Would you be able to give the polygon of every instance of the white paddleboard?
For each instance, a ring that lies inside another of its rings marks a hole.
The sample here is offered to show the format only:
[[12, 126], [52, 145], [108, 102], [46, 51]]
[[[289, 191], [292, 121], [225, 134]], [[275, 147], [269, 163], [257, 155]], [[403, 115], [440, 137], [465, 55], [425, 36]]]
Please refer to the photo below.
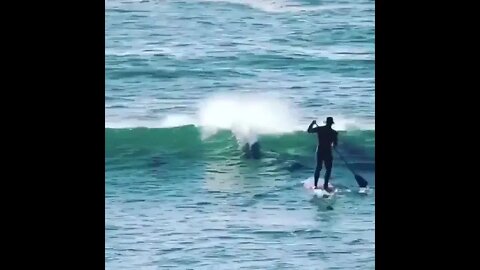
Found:
[[358, 192], [359, 194], [363, 194], [367, 195], [369, 191], [369, 188], [367, 187], [363, 187], [365, 188], [360, 188]]
[[329, 188], [332, 192], [329, 192], [323, 189], [323, 185], [324, 181], [320, 178], [317, 184], [318, 188], [319, 186], [321, 188], [315, 189], [314, 185], [314, 181], [313, 177], [303, 181], [304, 188], [306, 189], [314, 195], [321, 198], [327, 199], [331, 199], [336, 195], [337, 191], [337, 189], [329, 183]]

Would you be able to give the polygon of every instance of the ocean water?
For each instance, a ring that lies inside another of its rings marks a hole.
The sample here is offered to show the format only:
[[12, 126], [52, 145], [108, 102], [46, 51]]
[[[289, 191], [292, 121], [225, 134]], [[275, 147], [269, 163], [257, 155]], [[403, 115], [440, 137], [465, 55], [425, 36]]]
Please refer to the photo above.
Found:
[[[375, 40], [375, 2], [370, 0], [320, 1], [280, 0], [193, 0], [135, 1], [106, 0], [105, 26], [106, 40], [105, 138], [106, 230], [105, 269], [375, 269]], [[340, 189], [332, 209], [328, 209], [322, 200], [314, 197], [303, 188], [302, 182], [314, 174], [316, 137], [304, 131], [314, 118], [320, 123], [328, 116], [334, 117], [339, 135], [339, 149], [357, 172], [370, 182], [369, 195], [360, 195], [352, 174], [336, 155], [331, 182]]]

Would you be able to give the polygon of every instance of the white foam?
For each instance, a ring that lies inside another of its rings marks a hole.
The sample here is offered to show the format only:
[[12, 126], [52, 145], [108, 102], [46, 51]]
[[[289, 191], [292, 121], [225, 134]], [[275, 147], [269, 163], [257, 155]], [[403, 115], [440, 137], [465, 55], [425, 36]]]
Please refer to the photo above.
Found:
[[212, 97], [201, 103], [199, 109], [199, 125], [204, 128], [209, 135], [219, 129], [228, 129], [232, 131], [240, 141], [252, 143], [256, 140], [258, 135], [265, 134], [276, 134], [292, 132], [297, 130], [300, 123], [299, 114], [294, 105], [282, 100], [271, 94], [225, 94]]
[[201, 128], [203, 139], [207, 138], [222, 130], [231, 130], [240, 143], [254, 143], [259, 135], [282, 134], [306, 130], [310, 121], [316, 119], [321, 126], [326, 116], [332, 116], [335, 122], [334, 129], [339, 131], [350, 130], [375, 130], [375, 122], [349, 117], [345, 117], [340, 114], [319, 115], [308, 117], [302, 114], [296, 105], [274, 93], [261, 94], [243, 93], [230, 93], [212, 96], [198, 103], [196, 113], [191, 115], [181, 114], [171, 114], [157, 120], [131, 119], [127, 120], [113, 121], [106, 119], [105, 124], [106, 128], [133, 128], [137, 127], [158, 128], [169, 128], [190, 125], [194, 125]]
[[270, 13], [298, 12], [313, 11], [329, 10], [333, 10], [345, 8], [356, 8], [356, 5], [346, 4], [325, 5], [309, 6], [305, 6], [301, 3], [297, 1], [287, 0], [202, 0], [208, 2], [223, 2], [244, 5], [248, 6], [255, 9]]
[[192, 117], [188, 115], [174, 114], [173, 115], [169, 115], [160, 121], [159, 127], [163, 128], [167, 128], [183, 126], [188, 125], [195, 124], [196, 120]]
[[246, 5], [252, 8], [261, 10], [267, 12], [280, 12], [285, 11], [285, 7], [287, 7], [289, 3], [288, 1], [284, 0], [276, 0], [278, 1], [272, 0], [206, 0], [204, 1], [211, 2], [223, 2], [237, 4]]
[[[331, 115], [334, 119], [335, 124], [334, 124], [333, 128], [338, 131], [364, 130], [375, 130], [375, 122], [372, 120], [368, 120], [356, 118], [348, 118], [338, 114], [333, 114], [335, 115]], [[320, 126], [322, 122], [323, 124], [323, 119], [318, 119], [317, 121]]]

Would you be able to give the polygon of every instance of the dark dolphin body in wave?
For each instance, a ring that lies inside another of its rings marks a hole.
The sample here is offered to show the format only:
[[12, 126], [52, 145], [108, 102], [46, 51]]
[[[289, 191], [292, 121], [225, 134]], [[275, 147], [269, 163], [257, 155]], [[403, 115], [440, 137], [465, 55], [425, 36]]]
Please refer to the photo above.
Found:
[[242, 150], [244, 154], [244, 157], [248, 159], [259, 159], [262, 157], [261, 150], [259, 142], [255, 142], [252, 144], [247, 143], [243, 146]]

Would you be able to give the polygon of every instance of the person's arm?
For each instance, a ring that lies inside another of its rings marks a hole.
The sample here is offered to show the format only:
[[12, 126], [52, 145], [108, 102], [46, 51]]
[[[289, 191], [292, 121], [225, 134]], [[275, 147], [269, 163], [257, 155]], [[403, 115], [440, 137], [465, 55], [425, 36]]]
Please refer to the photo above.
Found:
[[313, 120], [309, 126], [307, 130], [308, 133], [313, 133], [317, 132], [318, 127], [313, 128], [313, 124], [314, 125], [316, 124], [316, 120]]

